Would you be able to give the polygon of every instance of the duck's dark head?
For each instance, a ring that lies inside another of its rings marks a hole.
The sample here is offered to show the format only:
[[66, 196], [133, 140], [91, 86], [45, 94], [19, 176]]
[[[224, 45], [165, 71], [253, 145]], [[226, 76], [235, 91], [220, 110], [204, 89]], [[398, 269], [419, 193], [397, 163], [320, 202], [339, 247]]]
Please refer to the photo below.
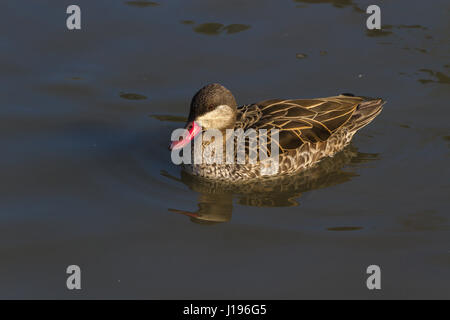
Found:
[[192, 99], [190, 107], [190, 111], [188, 119], [188, 123], [195, 121], [200, 126], [205, 129], [220, 129], [233, 128], [235, 123], [237, 106], [235, 98], [230, 91], [220, 84], [208, 84], [199, 90]]
[[198, 134], [203, 130], [214, 129], [223, 130], [234, 127], [236, 119], [237, 109], [236, 100], [230, 91], [221, 85], [216, 83], [212, 84], [209, 84], [200, 89], [192, 98], [188, 120], [185, 128], [189, 131], [189, 135], [180, 141], [174, 141], [171, 145], [170, 149], [177, 149], [182, 147], [188, 143]]

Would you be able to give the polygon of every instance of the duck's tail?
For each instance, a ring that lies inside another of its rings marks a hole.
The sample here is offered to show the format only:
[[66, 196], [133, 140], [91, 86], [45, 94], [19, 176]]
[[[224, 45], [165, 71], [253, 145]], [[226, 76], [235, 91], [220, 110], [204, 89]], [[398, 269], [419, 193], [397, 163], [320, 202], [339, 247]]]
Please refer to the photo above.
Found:
[[356, 110], [350, 119], [348, 123], [348, 129], [354, 132], [360, 129], [365, 126], [369, 123], [382, 111], [385, 101], [379, 98], [378, 99], [369, 98], [358, 105]]

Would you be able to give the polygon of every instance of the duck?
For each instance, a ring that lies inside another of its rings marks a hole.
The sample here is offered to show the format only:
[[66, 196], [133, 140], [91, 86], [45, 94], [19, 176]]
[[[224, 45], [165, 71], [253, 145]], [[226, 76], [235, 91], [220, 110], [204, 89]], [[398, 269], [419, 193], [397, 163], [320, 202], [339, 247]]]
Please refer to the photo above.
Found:
[[[380, 98], [372, 98], [345, 93], [339, 95], [322, 98], [290, 99], [271, 99], [244, 105], [238, 107], [232, 92], [219, 83], [210, 83], [201, 88], [192, 98], [188, 117], [185, 127], [187, 131], [185, 135], [178, 140], [172, 141], [169, 148], [172, 152], [182, 149], [200, 135], [204, 135], [207, 130], [213, 129], [223, 133], [224, 145], [231, 137], [225, 133], [230, 129], [278, 130], [278, 139], [272, 139], [272, 134], [267, 134], [268, 143], [265, 151], [269, 154], [273, 143], [278, 152], [278, 165], [275, 171], [271, 173], [269, 177], [293, 175], [313, 167], [325, 158], [332, 157], [349, 145], [355, 133], [370, 123], [382, 111], [385, 101]], [[261, 145], [252, 145], [245, 143], [246, 160], [243, 164], [238, 162], [228, 163], [182, 163], [183, 170], [192, 175], [212, 180], [219, 180], [227, 182], [239, 183], [268, 178], [264, 170], [263, 159], [258, 158], [256, 162], [247, 161], [252, 147], [258, 149]], [[203, 153], [208, 147], [208, 142], [202, 142]]]

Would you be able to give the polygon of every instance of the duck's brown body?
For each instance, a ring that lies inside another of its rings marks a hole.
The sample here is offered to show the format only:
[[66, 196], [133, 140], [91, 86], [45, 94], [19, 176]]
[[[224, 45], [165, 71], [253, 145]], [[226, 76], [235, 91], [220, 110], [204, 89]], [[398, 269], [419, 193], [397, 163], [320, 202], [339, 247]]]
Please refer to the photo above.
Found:
[[[237, 109], [235, 128], [250, 129], [270, 129], [275, 128], [279, 129], [279, 168], [275, 175], [291, 174], [309, 168], [325, 157], [331, 157], [349, 144], [355, 132], [369, 123], [381, 112], [384, 101], [380, 99], [374, 99], [344, 95], [334, 96], [334, 97], [311, 99], [283, 100], [279, 99], [269, 100], [241, 107]], [[242, 164], [199, 164], [185, 165], [185, 170], [192, 174], [208, 178], [235, 181], [239, 181], [258, 178], [262, 177], [260, 163], [252, 164], [248, 163]]]

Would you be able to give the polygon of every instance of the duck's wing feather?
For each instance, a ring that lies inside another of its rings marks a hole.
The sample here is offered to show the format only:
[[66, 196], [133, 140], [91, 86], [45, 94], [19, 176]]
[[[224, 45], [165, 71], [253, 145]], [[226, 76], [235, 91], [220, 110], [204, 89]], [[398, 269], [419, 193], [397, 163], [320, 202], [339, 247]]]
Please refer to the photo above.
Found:
[[334, 133], [344, 126], [350, 119], [359, 105], [365, 99], [361, 97], [347, 96], [341, 95], [332, 97], [312, 99], [300, 99], [288, 100], [274, 99], [264, 101], [240, 108], [237, 121], [239, 127], [246, 129], [250, 128], [259, 129], [267, 129], [268, 131], [273, 128], [279, 129], [279, 142], [281, 151], [285, 151], [298, 148], [305, 143], [316, 143], [321, 141], [325, 141]]

